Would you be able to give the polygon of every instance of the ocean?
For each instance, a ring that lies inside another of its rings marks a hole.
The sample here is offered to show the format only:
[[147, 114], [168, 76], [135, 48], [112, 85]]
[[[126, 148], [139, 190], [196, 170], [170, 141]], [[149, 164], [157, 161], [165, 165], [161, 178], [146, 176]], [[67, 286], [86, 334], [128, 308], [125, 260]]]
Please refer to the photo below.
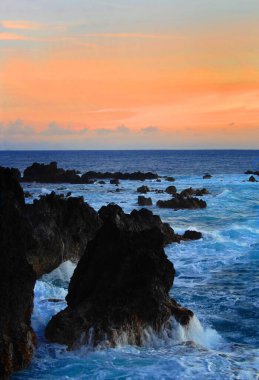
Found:
[[[118, 345], [115, 349], [94, 350], [90, 347], [84, 347], [77, 351], [70, 352], [63, 346], [46, 342], [44, 338], [44, 329], [51, 316], [64, 308], [68, 284], [75, 266], [69, 262], [37, 281], [35, 289], [35, 302], [32, 323], [38, 337], [38, 345], [31, 367], [14, 375], [13, 380], [96, 379], [118, 380], [159, 379], [221, 379], [259, 379], [259, 183], [248, 182], [249, 176], [243, 173], [247, 170], [259, 170], [259, 151], [220, 151], [198, 151], [4, 151], [0, 151], [0, 165], [17, 167], [21, 170], [35, 161], [47, 163], [56, 160], [59, 166], [67, 169], [108, 171], [152, 171], [162, 175], [175, 176], [174, 184], [179, 191], [191, 186], [195, 188], [206, 187], [211, 193], [204, 197], [208, 208], [200, 210], [180, 210], [158, 209], [155, 204], [158, 199], [167, 199], [167, 194], [150, 193], [154, 204], [149, 208], [180, 233], [190, 228], [203, 232], [203, 240], [168, 245], [165, 250], [176, 269], [176, 276], [171, 294], [177, 301], [194, 312], [195, 316], [188, 331], [175, 324], [172, 334], [165, 333], [159, 336], [147, 336], [146, 345], [142, 347]], [[58, 193], [72, 192], [73, 196], [83, 196], [87, 202], [97, 210], [103, 205], [113, 202], [117, 203], [127, 212], [138, 208], [136, 188], [140, 185], [138, 181], [121, 181], [121, 193], [109, 192], [115, 188], [107, 181], [105, 185], [35, 184], [23, 184], [24, 189], [30, 191], [34, 198], [54, 190]], [[144, 182], [152, 189], [165, 189], [170, 183], [164, 180], [160, 182], [150, 180]], [[206, 181], [201, 177], [207, 171], [214, 177]], [[58, 303], [47, 302], [48, 298], [59, 298], [63, 300]], [[26, 202], [33, 202], [29, 197]]]

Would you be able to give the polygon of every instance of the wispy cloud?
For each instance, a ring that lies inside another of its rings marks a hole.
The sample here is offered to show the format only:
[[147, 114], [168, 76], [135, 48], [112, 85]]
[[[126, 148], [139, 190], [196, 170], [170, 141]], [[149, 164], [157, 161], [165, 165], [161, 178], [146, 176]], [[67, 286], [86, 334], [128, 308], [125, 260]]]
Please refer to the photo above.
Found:
[[46, 129], [44, 129], [41, 133], [41, 135], [50, 136], [59, 136], [85, 134], [88, 130], [87, 128], [79, 129], [81, 130], [76, 130], [70, 127], [63, 127], [58, 124], [55, 122], [51, 122]]
[[127, 134], [131, 132], [130, 128], [127, 127], [123, 125], [121, 125], [114, 129], [104, 128], [95, 129], [94, 132], [100, 135], [107, 135], [116, 133], [119, 134]]
[[31, 40], [31, 38], [27, 36], [21, 35], [14, 33], [9, 33], [3, 32], [1, 33], [0, 31], [0, 41], [22, 41]]
[[37, 29], [41, 28], [42, 24], [29, 21], [15, 20], [2, 20], [0, 23], [1, 26], [6, 29], [24, 29], [26, 30]]
[[155, 34], [135, 33], [87, 33], [80, 36], [83, 37], [109, 38], [128, 39], [176, 39], [183, 38], [182, 36], [162, 34]]

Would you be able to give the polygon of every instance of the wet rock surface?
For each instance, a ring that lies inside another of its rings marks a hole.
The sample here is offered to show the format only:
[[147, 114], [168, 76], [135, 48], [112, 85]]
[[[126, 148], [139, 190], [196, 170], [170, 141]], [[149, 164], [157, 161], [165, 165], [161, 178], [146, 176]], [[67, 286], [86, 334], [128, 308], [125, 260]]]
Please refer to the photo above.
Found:
[[31, 266], [26, 259], [26, 252], [30, 247], [31, 237], [24, 220], [24, 198], [23, 191], [18, 182], [17, 177], [13, 171], [8, 169], [0, 169], [0, 312], [0, 379], [7, 379], [12, 372], [25, 368], [29, 363], [32, 357], [36, 343], [36, 337], [31, 327], [31, 317], [33, 306], [33, 291], [36, 279], [35, 274]]
[[68, 306], [52, 318], [45, 331], [46, 338], [50, 341], [67, 345], [71, 350], [89, 342], [93, 345], [114, 346], [121, 334], [126, 334], [128, 344], [143, 345], [143, 333], [145, 328], [150, 327], [158, 333], [172, 316], [185, 326], [193, 315], [190, 310], [183, 308], [168, 296], [173, 283], [175, 271], [173, 265], [167, 258], [163, 250], [164, 238], [160, 230], [156, 227], [143, 230], [129, 229], [127, 223], [119, 222], [112, 212], [105, 212], [104, 223], [94, 239], [89, 244], [74, 273], [69, 286], [68, 294], [66, 298]]
[[152, 204], [152, 199], [149, 197], [147, 198], [143, 196], [138, 196], [138, 204], [141, 206], [151, 206]]
[[158, 200], [157, 202], [157, 206], [161, 208], [170, 208], [175, 210], [184, 209], [202, 209], [207, 207], [207, 205], [205, 201], [195, 197], [186, 197], [179, 195], [177, 195], [171, 199], [167, 200]]

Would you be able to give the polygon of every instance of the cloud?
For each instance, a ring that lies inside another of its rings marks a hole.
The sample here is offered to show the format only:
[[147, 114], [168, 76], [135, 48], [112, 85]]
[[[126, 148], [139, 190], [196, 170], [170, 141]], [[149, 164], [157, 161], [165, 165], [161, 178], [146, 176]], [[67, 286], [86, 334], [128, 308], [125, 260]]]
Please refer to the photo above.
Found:
[[41, 24], [29, 21], [17, 20], [2, 20], [1, 22], [1, 26], [6, 29], [24, 29], [26, 30], [37, 29], [41, 28]]
[[146, 133], [154, 133], [159, 131], [159, 128], [155, 126], [149, 126], [144, 128], [143, 129], [142, 127], [141, 132]]
[[34, 134], [35, 132], [34, 128], [28, 125], [25, 125], [22, 120], [17, 120], [13, 122], [9, 122], [6, 126], [2, 123], [0, 123], [0, 132], [5, 136], [30, 136]]
[[41, 131], [41, 133], [40, 134], [44, 136], [59, 136], [85, 134], [88, 130], [89, 129], [85, 128], [78, 130], [73, 129], [70, 127], [62, 127], [55, 122], [51, 122], [45, 130]]
[[3, 40], [10, 41], [24, 41], [29, 40], [32, 38], [25, 36], [14, 33], [12, 33], [0, 32], [0, 41], [5, 41]]
[[80, 36], [84, 37], [103, 38], [129, 39], [177, 39], [181, 38], [182, 39], [183, 37], [173, 35], [159, 34], [153, 34], [133, 33], [87, 33]]

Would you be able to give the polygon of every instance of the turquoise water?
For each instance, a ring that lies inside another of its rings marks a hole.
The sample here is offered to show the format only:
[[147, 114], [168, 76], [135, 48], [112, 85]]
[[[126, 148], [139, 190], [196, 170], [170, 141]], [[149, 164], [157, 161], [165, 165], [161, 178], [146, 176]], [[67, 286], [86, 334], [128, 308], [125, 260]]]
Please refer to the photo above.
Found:
[[[147, 335], [146, 347], [119, 346], [115, 349], [99, 350], [94, 351], [89, 347], [85, 347], [75, 352], [67, 352], [64, 346], [49, 344], [44, 340], [43, 331], [50, 317], [65, 306], [65, 300], [54, 304], [47, 301], [48, 298], [59, 298], [64, 300], [69, 280], [74, 268], [72, 263], [65, 263], [57, 270], [38, 281], [35, 288], [35, 304], [33, 318], [33, 325], [40, 340], [31, 367], [13, 376], [15, 380], [30, 379], [185, 379], [258, 379], [259, 363], [259, 233], [259, 183], [249, 183], [247, 175], [242, 174], [243, 170], [252, 169], [256, 170], [258, 152], [246, 153], [243, 166], [236, 163], [241, 154], [236, 152], [230, 161], [231, 152], [224, 153], [225, 160], [216, 154], [214, 169], [212, 158], [195, 156], [189, 155], [189, 161], [181, 156], [177, 164], [175, 154], [168, 154], [166, 165], [162, 165], [159, 171], [159, 159], [150, 152], [149, 162], [157, 162], [155, 170], [159, 173], [176, 176], [175, 184], [179, 190], [189, 187], [207, 187], [211, 194], [204, 197], [208, 205], [206, 210], [184, 210], [175, 211], [162, 209], [152, 206], [151, 210], [160, 215], [163, 220], [169, 222], [178, 233], [190, 228], [202, 231], [203, 240], [170, 245], [166, 249], [166, 253], [175, 266], [177, 274], [171, 293], [180, 303], [194, 311], [196, 316], [187, 332], [182, 330], [178, 324], [172, 321], [172, 332], [167, 331], [161, 336]], [[34, 197], [53, 190], [61, 193], [71, 191], [74, 196], [83, 195], [86, 201], [96, 209], [110, 202], [117, 202], [127, 212], [138, 207], [136, 203], [138, 182], [122, 181], [120, 193], [110, 192], [114, 190], [114, 185], [103, 185], [58, 185], [24, 184], [24, 188], [32, 192]], [[95, 156], [95, 163], [89, 159], [91, 168], [103, 170], [103, 167], [116, 170], [121, 163], [116, 164], [118, 157], [104, 164], [105, 160], [102, 155], [100, 166]], [[166, 182], [145, 181], [147, 185], [153, 189], [163, 189], [170, 184]], [[205, 170], [214, 173], [212, 180], [203, 180], [201, 175]], [[159, 199], [166, 199], [168, 195], [151, 193], [153, 203]], [[147, 157], [139, 168], [143, 170], [151, 170], [145, 166]], [[11, 166], [23, 166], [20, 159]], [[88, 170], [87, 162], [81, 162], [81, 166]]]

